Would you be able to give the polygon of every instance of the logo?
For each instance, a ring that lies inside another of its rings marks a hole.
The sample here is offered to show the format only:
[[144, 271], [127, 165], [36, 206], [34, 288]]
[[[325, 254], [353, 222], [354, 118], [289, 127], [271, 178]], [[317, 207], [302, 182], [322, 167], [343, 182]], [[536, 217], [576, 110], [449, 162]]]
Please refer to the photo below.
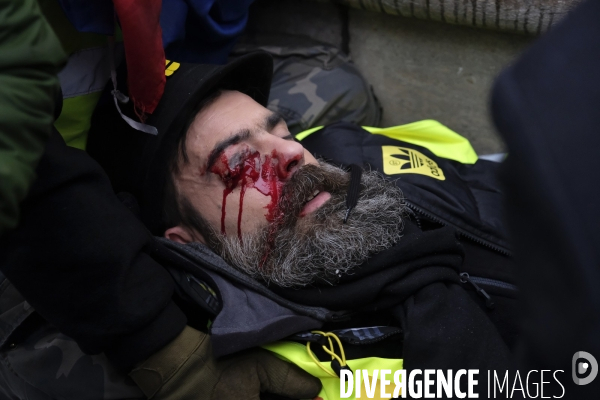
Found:
[[407, 392], [412, 399], [423, 398], [460, 398], [479, 398], [479, 394], [475, 392], [477, 387], [479, 370], [473, 369], [460, 369], [455, 372], [451, 370], [416, 369], [409, 372], [403, 369], [394, 371], [384, 369], [380, 370], [376, 369], [371, 371], [358, 369], [354, 371], [343, 368], [340, 372], [340, 398], [362, 398], [363, 392], [368, 399], [386, 400], [393, 398], [406, 398]]
[[[572, 377], [575, 384], [580, 385], [586, 385], [592, 382], [596, 377], [598, 373], [598, 365], [597, 361], [594, 356], [584, 351], [578, 351], [573, 355], [572, 362]], [[586, 375], [584, 374], [588, 374], [587, 377], [581, 378], [578, 376]]]
[[180, 65], [180, 63], [168, 60], [165, 60], [165, 76], [168, 77], [172, 75], [175, 71], [179, 69]]
[[444, 174], [440, 167], [431, 159], [418, 151], [408, 148], [393, 146], [382, 146], [383, 158], [383, 172], [388, 175], [403, 174], [408, 173], [425, 175], [440, 180], [445, 180]]
[[[476, 369], [443, 370], [427, 369], [416, 369], [408, 371], [404, 369], [395, 370], [383, 369], [360, 369], [352, 370], [348, 368], [340, 370], [340, 384], [339, 399], [369, 399], [386, 400], [392, 398], [404, 398], [408, 397], [412, 399], [431, 398], [463, 398], [510, 399], [514, 398], [535, 399], [560, 399], [565, 397], [565, 388], [559, 379], [558, 373], [564, 373], [564, 370], [553, 370], [505, 371], [487, 370], [487, 385], [480, 385], [480, 370]], [[559, 393], [556, 385], [552, 383], [552, 378], [560, 386]]]

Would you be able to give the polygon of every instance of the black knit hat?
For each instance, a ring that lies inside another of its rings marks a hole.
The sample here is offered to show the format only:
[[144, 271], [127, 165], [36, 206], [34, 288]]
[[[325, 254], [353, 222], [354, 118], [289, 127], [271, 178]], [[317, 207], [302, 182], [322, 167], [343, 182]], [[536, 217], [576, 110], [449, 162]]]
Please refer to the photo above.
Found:
[[[129, 192], [135, 196], [140, 206], [142, 220], [154, 234], [162, 234], [163, 203], [166, 179], [169, 169], [167, 164], [169, 155], [179, 139], [198, 104], [215, 88], [223, 88], [239, 91], [248, 95], [263, 106], [267, 105], [273, 70], [272, 56], [265, 52], [255, 52], [236, 59], [226, 65], [185, 64], [167, 64], [166, 69], [167, 78], [164, 93], [156, 109], [145, 123], [157, 128], [159, 134], [153, 135], [134, 130], [120, 117], [107, 87], [103, 99], [95, 110], [87, 146], [88, 153], [101, 164], [109, 176], [115, 192]], [[125, 105], [123, 113], [132, 117], [133, 111], [130, 105]], [[124, 73], [119, 73], [121, 91], [125, 83]]]

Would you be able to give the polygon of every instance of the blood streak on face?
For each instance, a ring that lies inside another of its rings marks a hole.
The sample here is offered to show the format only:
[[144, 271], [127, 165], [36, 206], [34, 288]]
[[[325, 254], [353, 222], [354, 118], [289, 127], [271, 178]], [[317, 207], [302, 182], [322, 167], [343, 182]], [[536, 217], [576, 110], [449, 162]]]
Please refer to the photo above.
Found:
[[220, 176], [225, 186], [223, 193], [221, 223], [221, 233], [226, 234], [225, 224], [226, 210], [226, 202], [228, 195], [240, 185], [240, 196], [238, 216], [237, 220], [238, 224], [237, 229], [238, 236], [241, 240], [241, 225], [244, 197], [247, 188], [255, 188], [262, 194], [271, 198], [270, 202], [266, 207], [268, 212], [265, 216], [268, 222], [272, 222], [277, 217], [278, 211], [277, 205], [280, 197], [281, 189], [284, 184], [278, 175], [277, 170], [278, 157], [274, 149], [269, 157], [268, 154], [260, 165], [260, 153], [256, 151], [247, 151], [240, 157], [240, 161], [234, 166], [230, 165], [229, 160], [225, 154], [221, 154], [217, 162], [211, 167], [210, 172], [214, 173]]

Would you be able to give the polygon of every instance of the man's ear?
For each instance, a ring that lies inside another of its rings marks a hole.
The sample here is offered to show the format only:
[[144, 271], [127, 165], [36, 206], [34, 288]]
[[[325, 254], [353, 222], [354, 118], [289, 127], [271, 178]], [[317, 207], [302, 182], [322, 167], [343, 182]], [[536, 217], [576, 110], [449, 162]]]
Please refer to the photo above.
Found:
[[192, 231], [186, 228], [179, 225], [168, 229], [164, 233], [164, 237], [172, 241], [177, 242], [182, 244], [186, 244], [192, 242], [200, 242], [205, 244], [205, 241], [202, 235], [192, 233]]

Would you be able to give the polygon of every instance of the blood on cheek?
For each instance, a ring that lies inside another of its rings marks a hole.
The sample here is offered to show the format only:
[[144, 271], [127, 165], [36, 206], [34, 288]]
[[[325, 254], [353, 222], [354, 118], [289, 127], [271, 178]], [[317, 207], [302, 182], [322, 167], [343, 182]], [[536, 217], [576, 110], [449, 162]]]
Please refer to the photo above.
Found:
[[284, 184], [278, 172], [278, 167], [279, 157], [274, 149], [270, 155], [266, 155], [261, 163], [261, 154], [257, 151], [245, 151], [240, 158], [239, 162], [234, 162], [235, 165], [230, 165], [230, 161], [225, 153], [221, 154], [216, 163], [210, 168], [210, 172], [219, 175], [224, 184], [222, 203], [221, 228], [221, 233], [226, 234], [225, 220], [226, 214], [226, 201], [228, 196], [238, 187], [240, 187], [239, 208], [237, 222], [237, 234], [241, 240], [241, 225], [244, 199], [247, 188], [255, 188], [257, 191], [265, 196], [270, 196], [270, 201], [265, 208], [268, 210], [265, 216], [268, 222], [274, 221], [277, 217], [278, 213], [278, 209], [277, 205], [280, 197], [281, 189]]

